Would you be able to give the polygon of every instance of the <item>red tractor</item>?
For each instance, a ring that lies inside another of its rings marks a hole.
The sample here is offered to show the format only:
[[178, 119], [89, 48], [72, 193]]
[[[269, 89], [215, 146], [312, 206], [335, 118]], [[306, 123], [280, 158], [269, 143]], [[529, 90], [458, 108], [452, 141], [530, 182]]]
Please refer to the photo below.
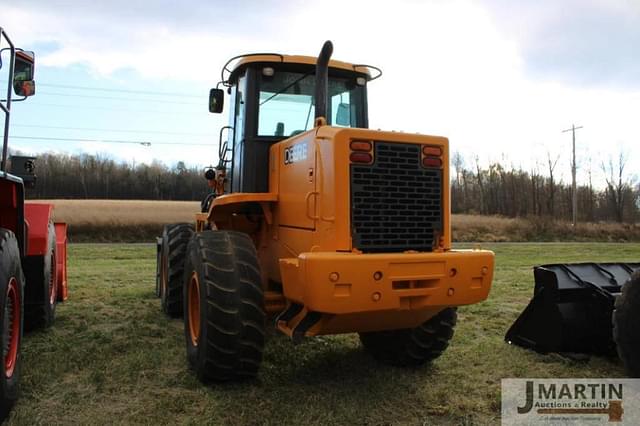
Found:
[[[56, 303], [67, 299], [66, 260], [66, 224], [52, 222], [53, 205], [47, 204], [25, 203], [25, 189], [34, 185], [36, 179], [33, 157], [12, 157], [11, 173], [7, 173], [8, 153], [8, 136], [12, 102], [21, 101], [35, 93], [34, 70], [34, 54], [15, 47], [1, 26], [0, 29], [0, 69], [8, 55], [8, 85], [6, 95], [0, 104], [0, 108], [5, 116], [2, 155], [0, 166], [0, 346], [3, 350], [0, 365], [0, 422], [4, 419], [17, 399], [20, 369], [20, 357], [23, 329], [30, 330], [50, 326], [54, 319]], [[12, 100], [12, 89], [19, 98]], [[2, 48], [5, 41], [9, 46]]]

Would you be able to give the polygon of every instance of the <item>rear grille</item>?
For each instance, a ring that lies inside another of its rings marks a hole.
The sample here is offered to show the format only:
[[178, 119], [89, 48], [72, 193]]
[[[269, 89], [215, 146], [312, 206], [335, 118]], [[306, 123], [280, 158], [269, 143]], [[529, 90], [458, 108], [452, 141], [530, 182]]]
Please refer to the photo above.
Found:
[[375, 142], [374, 163], [370, 165], [351, 164], [350, 174], [351, 186], [351, 222], [353, 246], [364, 252], [395, 252], [408, 250], [431, 251], [435, 245], [442, 229], [442, 169], [428, 169], [421, 166], [420, 145], [382, 142]]

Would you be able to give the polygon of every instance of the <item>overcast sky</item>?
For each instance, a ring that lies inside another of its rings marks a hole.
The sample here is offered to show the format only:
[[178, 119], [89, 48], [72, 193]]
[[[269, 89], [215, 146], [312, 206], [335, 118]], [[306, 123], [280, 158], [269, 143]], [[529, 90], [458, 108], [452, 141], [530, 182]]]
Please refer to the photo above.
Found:
[[[126, 161], [149, 162], [155, 158], [170, 164], [180, 160], [202, 167], [215, 161], [217, 134], [227, 116], [207, 113], [208, 89], [218, 83], [221, 65], [230, 57], [240, 53], [267, 51], [316, 56], [324, 40], [334, 41], [334, 58], [357, 63], [369, 63], [383, 68], [384, 76], [369, 85], [370, 127], [449, 136], [452, 150], [461, 152], [470, 166], [477, 156], [483, 163], [498, 160], [509, 166], [545, 169], [548, 156], [560, 156], [558, 167], [568, 181], [571, 135], [562, 131], [573, 124], [585, 126], [577, 132], [579, 179], [585, 182], [588, 168], [601, 175], [601, 163], [624, 152], [628, 159], [627, 170], [634, 175], [640, 168], [640, 154], [633, 151], [640, 139], [637, 116], [640, 109], [640, 2], [634, 0], [440, 1], [325, 1], [318, 3], [298, 1], [168, 1], [114, 0], [108, 2], [15, 0], [2, 5], [1, 24], [18, 46], [37, 52], [37, 95], [13, 109], [12, 147], [29, 152], [51, 151], [104, 153]], [[149, 146], [114, 141], [151, 141]], [[61, 140], [35, 140], [22, 137], [52, 138]]]

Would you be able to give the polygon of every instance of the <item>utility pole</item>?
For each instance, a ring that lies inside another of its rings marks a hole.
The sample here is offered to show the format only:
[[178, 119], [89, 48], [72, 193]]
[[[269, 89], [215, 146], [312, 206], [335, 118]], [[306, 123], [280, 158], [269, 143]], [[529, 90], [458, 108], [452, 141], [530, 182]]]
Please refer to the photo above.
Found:
[[561, 131], [564, 132], [572, 131], [572, 195], [572, 221], [574, 228], [577, 223], [577, 205], [576, 170], [576, 155], [575, 132], [577, 130], [583, 128], [583, 126], [578, 126], [572, 125], [572, 128]]

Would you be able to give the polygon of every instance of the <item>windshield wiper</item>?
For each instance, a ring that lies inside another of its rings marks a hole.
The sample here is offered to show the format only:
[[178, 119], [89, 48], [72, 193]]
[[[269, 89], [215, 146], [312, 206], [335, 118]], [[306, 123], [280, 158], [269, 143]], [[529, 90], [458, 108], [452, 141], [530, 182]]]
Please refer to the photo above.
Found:
[[258, 105], [260, 106], [264, 105], [264, 104], [280, 94], [281, 94], [287, 90], [291, 87], [312, 74], [308, 73], [293, 81], [293, 82], [272, 95]]

